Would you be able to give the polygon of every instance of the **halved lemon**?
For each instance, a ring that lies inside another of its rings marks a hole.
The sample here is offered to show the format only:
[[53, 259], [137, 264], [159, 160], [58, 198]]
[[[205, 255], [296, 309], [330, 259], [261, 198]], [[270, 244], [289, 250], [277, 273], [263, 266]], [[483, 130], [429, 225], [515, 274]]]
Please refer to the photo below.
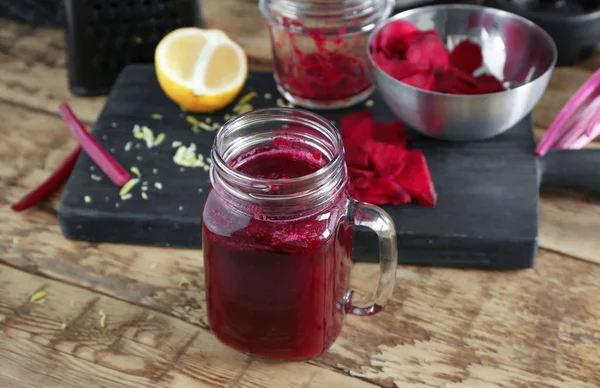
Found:
[[166, 95], [185, 110], [193, 112], [207, 112], [221, 109], [231, 103], [241, 91], [247, 78], [248, 72], [247, 57], [243, 49], [221, 30], [190, 27], [173, 30], [158, 43], [155, 53], [155, 68], [159, 83]]

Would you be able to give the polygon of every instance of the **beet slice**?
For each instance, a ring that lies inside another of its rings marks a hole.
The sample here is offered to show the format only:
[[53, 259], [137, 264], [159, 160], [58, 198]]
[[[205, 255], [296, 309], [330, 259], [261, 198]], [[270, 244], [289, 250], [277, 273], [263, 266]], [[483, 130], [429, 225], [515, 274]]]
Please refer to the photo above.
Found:
[[403, 82], [409, 85], [420, 89], [432, 91], [436, 90], [436, 80], [434, 74], [430, 72], [421, 72], [406, 78], [402, 79], [402, 83]]
[[409, 22], [399, 20], [391, 22], [381, 29], [376, 38], [375, 43], [377, 49], [382, 51], [391, 57], [398, 55], [398, 56], [403, 55], [404, 51], [406, 50], [410, 35], [419, 31], [418, 28]]
[[369, 110], [360, 110], [343, 117], [340, 121], [340, 126], [342, 137], [344, 140], [355, 137], [362, 139], [368, 139], [373, 138], [375, 129], [375, 124], [373, 120], [373, 112]]
[[406, 156], [404, 166], [401, 172], [395, 178], [396, 182], [403, 187], [410, 196], [415, 199], [424, 206], [431, 207], [435, 205], [437, 201], [437, 196], [425, 158], [424, 154], [419, 150], [410, 150]]
[[395, 181], [393, 177], [385, 176], [386, 177], [366, 178], [359, 178], [354, 181], [354, 189], [353, 193], [357, 199], [363, 201], [375, 204], [384, 204], [388, 203], [397, 204], [409, 203], [411, 201], [411, 197], [404, 188]]
[[392, 77], [398, 80], [402, 80], [403, 79], [427, 70], [427, 66], [412, 64], [402, 59], [394, 58], [388, 58], [384, 53], [380, 52], [380, 53], [373, 54], [373, 58], [377, 66], [383, 71]]
[[414, 65], [421, 65], [433, 69], [448, 69], [450, 64], [449, 55], [445, 45], [441, 38], [436, 31], [432, 30], [419, 32], [410, 42], [410, 44], [405, 53], [405, 59], [410, 63]]
[[409, 139], [405, 132], [404, 125], [399, 121], [394, 121], [386, 123], [375, 123], [374, 139], [375, 141], [392, 144], [402, 148], [406, 147]]
[[405, 163], [406, 149], [397, 145], [374, 141], [369, 141], [364, 149], [368, 152], [370, 163], [376, 173], [381, 176], [395, 176], [403, 168]]
[[483, 57], [481, 47], [477, 44], [468, 39], [466, 39], [457, 46], [450, 54], [450, 63], [453, 67], [457, 68], [466, 73], [471, 74], [482, 66], [483, 62]]

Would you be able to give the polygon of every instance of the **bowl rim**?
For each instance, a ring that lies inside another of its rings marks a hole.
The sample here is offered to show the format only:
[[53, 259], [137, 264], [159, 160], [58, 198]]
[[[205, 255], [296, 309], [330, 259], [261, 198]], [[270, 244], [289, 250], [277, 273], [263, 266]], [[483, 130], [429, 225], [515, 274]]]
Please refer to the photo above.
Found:
[[[468, 4], [437, 4], [412, 8], [398, 13], [381, 22], [376, 28], [372, 30], [368, 38], [366, 48], [367, 56], [371, 66], [388, 80], [402, 85], [407, 88], [427, 94], [438, 96], [451, 96], [455, 98], [469, 99], [480, 98], [484, 96], [494, 96], [506, 93], [515, 92], [530, 85], [534, 82], [545, 77], [555, 69], [558, 58], [558, 50], [553, 38], [542, 28], [537, 24], [526, 18], [508, 11], [492, 7]], [[401, 20], [411, 15], [422, 12], [441, 9], [451, 9], [484, 11], [499, 15], [503, 15], [508, 16], [538, 30], [543, 34], [550, 43], [553, 54], [553, 60], [544, 73], [526, 83], [513, 88], [498, 92], [468, 95], [469, 94], [452, 94], [426, 90], [412, 86], [394, 78], [381, 69], [374, 61], [370, 51], [371, 44], [377, 34], [389, 23], [396, 20]]]

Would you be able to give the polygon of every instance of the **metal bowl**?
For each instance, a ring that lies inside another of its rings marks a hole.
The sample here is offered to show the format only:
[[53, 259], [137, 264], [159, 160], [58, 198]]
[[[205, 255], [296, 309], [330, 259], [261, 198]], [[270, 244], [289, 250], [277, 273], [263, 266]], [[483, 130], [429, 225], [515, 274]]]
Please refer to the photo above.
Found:
[[376, 34], [388, 23], [395, 20], [404, 20], [412, 23], [422, 30], [435, 29], [451, 48], [466, 38], [478, 42], [482, 47], [485, 68], [508, 86], [507, 91], [477, 95], [455, 95], [418, 89], [393, 78], [376, 66], [369, 52], [369, 58], [379, 90], [386, 103], [399, 119], [425, 135], [440, 139], [457, 141], [480, 140], [498, 135], [512, 127], [525, 117], [537, 103], [546, 89], [557, 59], [557, 49], [552, 39], [543, 29], [524, 18], [504, 11], [482, 6], [450, 4], [421, 7], [402, 12], [392, 17], [373, 31], [369, 39], [369, 47]]

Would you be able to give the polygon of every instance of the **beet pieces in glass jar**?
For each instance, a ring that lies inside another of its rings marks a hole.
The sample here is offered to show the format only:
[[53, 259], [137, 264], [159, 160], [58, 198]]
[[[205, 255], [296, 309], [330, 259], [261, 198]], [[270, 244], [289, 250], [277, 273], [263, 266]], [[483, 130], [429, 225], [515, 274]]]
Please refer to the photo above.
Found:
[[394, 0], [356, 0], [334, 1], [298, 0], [260, 0], [260, 8], [269, 23], [275, 64], [275, 78], [279, 90], [286, 99], [296, 105], [314, 109], [330, 109], [347, 107], [362, 101], [368, 97], [375, 88], [366, 52], [366, 46], [369, 34], [376, 26], [390, 15], [394, 4]]

